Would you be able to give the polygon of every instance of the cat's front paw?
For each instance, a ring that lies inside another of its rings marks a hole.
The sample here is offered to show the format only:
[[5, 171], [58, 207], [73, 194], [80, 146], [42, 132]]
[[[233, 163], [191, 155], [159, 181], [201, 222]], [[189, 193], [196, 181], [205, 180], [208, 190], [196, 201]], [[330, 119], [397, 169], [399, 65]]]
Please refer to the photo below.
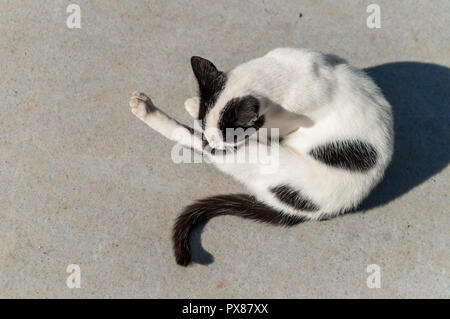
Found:
[[150, 98], [143, 93], [135, 92], [134, 92], [130, 100], [129, 104], [131, 108], [132, 113], [136, 115], [138, 118], [143, 119], [150, 113], [156, 110], [156, 108]]

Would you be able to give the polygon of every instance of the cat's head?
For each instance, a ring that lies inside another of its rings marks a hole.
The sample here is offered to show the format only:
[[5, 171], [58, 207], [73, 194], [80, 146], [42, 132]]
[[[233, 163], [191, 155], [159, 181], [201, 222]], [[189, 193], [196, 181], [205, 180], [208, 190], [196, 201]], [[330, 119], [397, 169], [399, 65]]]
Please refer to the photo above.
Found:
[[191, 65], [199, 86], [199, 99], [194, 99], [189, 106], [189, 113], [201, 121], [203, 132], [207, 141], [212, 148], [223, 149], [243, 142], [245, 138], [256, 132], [264, 123], [264, 117], [261, 113], [261, 100], [255, 95], [250, 94], [237, 85], [229, 85], [228, 81], [228, 77], [226, 73], [218, 70], [210, 61], [200, 57], [195, 56], [191, 58]]

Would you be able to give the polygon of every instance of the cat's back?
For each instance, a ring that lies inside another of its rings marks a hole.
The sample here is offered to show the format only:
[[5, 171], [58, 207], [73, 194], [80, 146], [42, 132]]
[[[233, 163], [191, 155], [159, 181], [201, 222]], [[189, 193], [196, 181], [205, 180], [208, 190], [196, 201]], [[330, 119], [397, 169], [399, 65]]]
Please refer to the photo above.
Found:
[[311, 49], [303, 48], [297, 48], [284, 47], [280, 48], [277, 48], [270, 51], [265, 55], [261, 58], [270, 59], [275, 59], [278, 63], [283, 64], [289, 64], [293, 66], [298, 66], [311, 64], [315, 62], [323, 62], [326, 55], [320, 52]]
[[362, 71], [349, 65], [346, 61], [338, 57], [321, 53], [310, 49], [279, 48], [269, 52], [263, 59], [266, 64], [272, 64], [274, 68], [279, 67], [291, 83], [284, 85], [288, 89], [279, 96], [283, 96], [282, 105], [291, 111], [301, 110], [299, 112], [312, 118], [314, 125], [307, 128], [301, 128], [293, 137], [293, 145], [299, 150], [305, 153], [316, 147], [328, 142], [352, 140], [360, 140], [372, 144], [379, 154], [378, 163], [383, 170], [390, 160], [393, 149], [393, 127], [391, 107], [376, 84]]
[[321, 53], [310, 49], [280, 48], [271, 51], [261, 57], [240, 64], [228, 73], [227, 92], [224, 96], [233, 95], [257, 94], [265, 97], [291, 111], [296, 113], [300, 108], [303, 112], [316, 111], [318, 107], [327, 103], [331, 98], [337, 82], [334, 73], [336, 61]]
[[285, 48], [277, 48], [258, 58], [250, 60], [239, 65], [232, 70], [229, 74], [233, 82], [244, 76], [251, 78], [264, 75], [260, 80], [272, 80], [276, 78], [292, 79], [302, 74], [304, 78], [315, 67], [327, 66], [333, 60], [328, 58], [328, 56], [317, 51], [309, 49]]
[[370, 139], [384, 139], [390, 145], [392, 136], [392, 118], [391, 107], [376, 84], [362, 71], [349, 65], [344, 59], [309, 49], [279, 48], [271, 51], [261, 58], [261, 67], [267, 66], [283, 74], [278, 77], [286, 80], [281, 90], [279, 84], [273, 86], [283, 92], [278, 92], [278, 102], [290, 111], [304, 114], [310, 117], [316, 125], [310, 127], [311, 143], [316, 143], [315, 139], [331, 139], [341, 136], [365, 136]]
[[312, 147], [321, 141], [339, 138], [350, 138], [354, 136], [371, 140], [390, 146], [392, 137], [392, 121], [391, 106], [385, 99], [376, 84], [362, 71], [349, 65], [341, 58], [309, 49], [285, 48], [277, 48], [263, 56], [240, 65], [231, 72], [230, 79], [229, 91], [238, 95], [255, 93], [265, 97], [291, 112], [304, 115], [310, 118], [315, 125], [302, 130], [301, 146], [306, 149]]

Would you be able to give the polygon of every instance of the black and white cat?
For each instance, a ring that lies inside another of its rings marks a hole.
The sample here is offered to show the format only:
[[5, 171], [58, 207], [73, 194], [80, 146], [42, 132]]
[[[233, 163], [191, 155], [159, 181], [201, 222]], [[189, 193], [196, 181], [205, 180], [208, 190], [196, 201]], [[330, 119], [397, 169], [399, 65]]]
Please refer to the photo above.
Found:
[[[261, 57], [242, 64], [228, 72], [219, 71], [210, 61], [199, 57], [191, 57], [191, 65], [199, 86], [199, 97], [187, 99], [185, 103], [186, 110], [194, 118], [203, 122], [198, 131], [179, 123], [155, 107], [151, 100], [143, 93], [134, 93], [130, 101], [131, 110], [140, 119], [167, 138], [203, 154], [222, 171], [231, 175], [247, 186], [251, 194], [219, 195], [197, 201], [186, 208], [176, 221], [173, 232], [174, 250], [177, 263], [186, 267], [191, 261], [189, 238], [194, 225], [218, 215], [234, 215], [280, 225], [293, 225], [306, 220], [318, 220], [335, 216], [356, 207], [368, 194], [381, 179], [390, 161], [393, 150], [393, 124], [391, 108], [374, 82], [361, 71], [350, 66], [339, 58], [304, 49], [278, 48]], [[227, 162], [222, 159], [244, 152], [258, 152], [258, 145], [265, 142], [269, 149], [275, 146], [273, 139], [267, 142], [258, 137], [263, 128], [268, 129], [279, 128], [279, 137], [276, 152], [269, 152], [266, 156], [275, 157], [278, 164], [276, 171], [262, 174], [259, 162]], [[255, 133], [245, 138], [228, 138], [226, 128], [252, 129]]]

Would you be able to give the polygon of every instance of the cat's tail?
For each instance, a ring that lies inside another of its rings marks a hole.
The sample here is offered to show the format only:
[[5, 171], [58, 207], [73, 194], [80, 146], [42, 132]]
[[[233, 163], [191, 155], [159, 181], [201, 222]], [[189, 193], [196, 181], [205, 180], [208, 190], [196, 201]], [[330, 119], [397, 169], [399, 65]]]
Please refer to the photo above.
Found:
[[210, 197], [199, 200], [188, 206], [184, 210], [177, 219], [173, 229], [173, 242], [176, 261], [179, 265], [186, 266], [191, 262], [190, 234], [193, 228], [200, 223], [216, 216], [227, 215], [232, 215], [277, 225], [290, 226], [297, 224], [305, 220], [304, 218], [284, 214], [258, 201], [254, 197], [244, 194], [232, 194], [228, 195], [222, 195]]

